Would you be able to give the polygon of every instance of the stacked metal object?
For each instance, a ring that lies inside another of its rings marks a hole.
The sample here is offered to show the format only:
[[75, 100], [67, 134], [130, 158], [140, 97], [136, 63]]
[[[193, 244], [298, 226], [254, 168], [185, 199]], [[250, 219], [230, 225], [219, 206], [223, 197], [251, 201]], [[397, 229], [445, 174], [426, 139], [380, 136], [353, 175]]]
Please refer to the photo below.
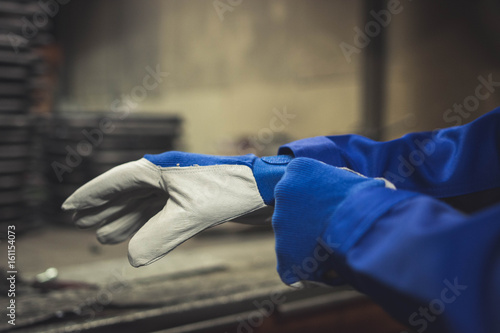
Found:
[[42, 13], [40, 8], [35, 1], [17, 1], [1, 0], [0, 5], [0, 236], [4, 236], [6, 229], [5, 225], [15, 225], [18, 232], [30, 228], [33, 224], [32, 204], [29, 197], [29, 169], [33, 165], [34, 117], [29, 115], [31, 103], [32, 85], [40, 69], [36, 65], [40, 58], [36, 54], [34, 46], [43, 44], [50, 37], [51, 19], [46, 13]]
[[178, 149], [178, 139], [181, 133], [181, 119], [175, 116], [140, 115], [129, 115], [121, 119], [115, 114], [80, 113], [55, 114], [50, 122], [46, 132], [44, 146], [45, 155], [44, 160], [46, 178], [48, 182], [48, 202], [44, 206], [47, 219], [51, 222], [70, 224], [70, 217], [59, 209], [62, 202], [81, 185], [117, 165], [138, 159], [147, 153], [159, 153], [170, 150]]
[[50, 115], [52, 108], [51, 102], [41, 102], [39, 97], [50, 94], [50, 80], [46, 75], [49, 69], [47, 56], [56, 54], [50, 44], [53, 40], [51, 32], [53, 25], [52, 19], [58, 12], [61, 6], [55, 1], [21, 0], [0, 0], [0, 237], [4, 236], [6, 228], [2, 224], [15, 224], [17, 230], [44, 222], [68, 223], [70, 218], [61, 212], [60, 207], [65, 198], [84, 183], [115, 166], [141, 157], [146, 153], [158, 153], [176, 148], [176, 141], [180, 134], [181, 120], [174, 116], [144, 116], [96, 113], [74, 113]]
[[34, 61], [36, 57], [31, 47], [28, 39], [22, 37], [22, 32], [23, 20], [29, 13], [27, 5], [19, 3], [6, 1], [0, 3], [0, 114], [8, 115], [17, 114], [25, 114], [29, 111], [30, 97], [30, 78], [32, 77]]
[[27, 190], [28, 172], [31, 165], [30, 162], [32, 149], [33, 129], [33, 123], [31, 119], [27, 117], [17, 116], [10, 116], [0, 115], [0, 229], [0, 235], [4, 236], [7, 230], [6, 225], [15, 225], [18, 232], [29, 227], [33, 222]]
[[18, 45], [29, 44], [30, 46], [43, 45], [51, 42], [53, 38], [51, 31], [53, 27], [53, 18], [58, 12], [59, 5], [54, 6], [50, 1], [24, 0], [2, 0], [0, 3], [0, 34], [8, 36], [10, 44], [15, 47]]

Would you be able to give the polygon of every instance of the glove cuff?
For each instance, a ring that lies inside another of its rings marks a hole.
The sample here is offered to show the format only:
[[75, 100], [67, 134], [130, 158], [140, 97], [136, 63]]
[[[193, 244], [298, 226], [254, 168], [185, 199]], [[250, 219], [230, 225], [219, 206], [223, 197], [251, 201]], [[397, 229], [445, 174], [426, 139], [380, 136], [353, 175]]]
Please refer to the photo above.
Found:
[[265, 204], [270, 206], [274, 206], [275, 199], [274, 196], [274, 190], [276, 185], [282, 177], [288, 164], [292, 159], [292, 157], [288, 155], [279, 155], [275, 156], [269, 156], [256, 159], [253, 165], [253, 172], [260, 194]]

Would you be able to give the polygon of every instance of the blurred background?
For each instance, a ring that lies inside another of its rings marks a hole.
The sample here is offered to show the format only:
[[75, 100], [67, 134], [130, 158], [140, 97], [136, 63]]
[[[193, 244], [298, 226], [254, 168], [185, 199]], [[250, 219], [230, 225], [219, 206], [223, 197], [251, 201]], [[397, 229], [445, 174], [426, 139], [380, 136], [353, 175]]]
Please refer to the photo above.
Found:
[[[369, 300], [346, 287], [293, 291], [281, 284], [274, 269], [273, 230], [228, 223], [190, 241], [153, 266], [136, 271], [127, 265], [126, 244], [111, 247], [99, 245], [92, 231], [76, 230], [59, 208], [62, 201], [80, 185], [116, 165], [139, 158], [146, 153], [157, 153], [172, 149], [207, 154], [232, 155], [244, 154], [273, 155], [283, 143], [314, 136], [359, 133], [377, 140], [391, 140], [412, 131], [430, 130], [467, 123], [500, 105], [500, 2], [493, 0], [466, 1], [296, 0], [121, 0], [1, 0], [0, 5], [0, 230], [2, 251], [6, 249], [7, 226], [16, 225], [18, 280], [18, 332], [250, 332], [330, 332], [333, 326], [340, 332], [410, 332], [409, 323], [398, 324]], [[274, 302], [268, 316], [256, 304], [269, 300], [270, 290], [278, 290], [284, 303]], [[249, 217], [258, 221], [269, 217], [268, 211]], [[122, 289], [112, 291], [109, 280], [115, 281]], [[477, 87], [488, 93], [486, 98], [478, 95]], [[4, 285], [0, 301], [8, 301]], [[0, 329], [13, 329], [2, 321]]]

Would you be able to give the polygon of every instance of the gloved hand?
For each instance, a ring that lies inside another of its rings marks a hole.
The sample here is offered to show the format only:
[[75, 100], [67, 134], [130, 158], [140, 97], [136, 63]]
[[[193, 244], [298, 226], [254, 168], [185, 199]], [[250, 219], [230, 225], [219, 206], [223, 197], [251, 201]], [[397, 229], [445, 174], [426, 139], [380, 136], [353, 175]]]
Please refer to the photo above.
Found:
[[159, 259], [185, 241], [206, 229], [236, 218], [274, 203], [274, 188], [292, 157], [284, 155], [259, 158], [253, 155], [228, 157], [193, 154], [173, 151], [155, 155], [145, 155], [142, 159], [118, 166], [92, 180], [73, 193], [62, 205], [63, 210], [74, 211], [74, 220], [79, 227], [86, 228], [98, 225], [97, 238], [102, 243], [118, 243], [134, 235], [130, 241], [128, 249], [130, 264], [136, 267], [149, 264]]
[[332, 242], [327, 238], [323, 238], [325, 230], [329, 225], [338, 223], [341, 218], [338, 213], [339, 208], [348, 201], [355, 200], [357, 194], [369, 188], [384, 187], [395, 189], [393, 184], [382, 178], [368, 178], [349, 169], [335, 167], [310, 158], [295, 158], [289, 163], [284, 175], [276, 186], [275, 191], [276, 202], [272, 221], [276, 239], [277, 269], [282, 281], [289, 285], [300, 287], [303, 281], [310, 281], [329, 284], [328, 279], [324, 276], [331, 270], [335, 270], [334, 257], [338, 239], [342, 238], [342, 234], [348, 235], [357, 225], [339, 225], [339, 236]]

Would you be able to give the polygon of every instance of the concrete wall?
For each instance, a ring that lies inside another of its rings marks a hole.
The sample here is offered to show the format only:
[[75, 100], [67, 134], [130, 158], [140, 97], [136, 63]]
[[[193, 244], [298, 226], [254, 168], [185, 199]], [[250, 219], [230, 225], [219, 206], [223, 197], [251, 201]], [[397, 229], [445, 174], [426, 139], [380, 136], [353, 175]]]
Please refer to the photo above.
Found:
[[[500, 105], [500, 88], [484, 100], [480, 100], [477, 109], [472, 102], [476, 87], [480, 84], [478, 76], [486, 78], [491, 74], [495, 82], [500, 82], [500, 55], [497, 45], [487, 36], [494, 33], [494, 24], [488, 23], [487, 12], [496, 13], [497, 18], [500, 12], [484, 6], [489, 1], [424, 1], [403, 2], [404, 10], [395, 16], [388, 29], [389, 49], [388, 57], [389, 81], [389, 96], [387, 108], [387, 129], [386, 138], [394, 138], [410, 131], [431, 130], [468, 122]], [[455, 105], [463, 104], [466, 99], [470, 103], [469, 111], [464, 107], [463, 114], [453, 111]], [[410, 120], [401, 122], [401, 118]]]
[[[354, 27], [364, 28], [363, 1], [317, 0], [313, 1], [297, 0], [197, 0], [189, 1], [167, 0], [121, 0], [74, 0], [63, 8], [58, 18], [58, 32], [67, 52], [60, 106], [61, 110], [109, 110], [112, 103], [142, 83], [146, 66], [158, 66], [171, 74], [158, 88], [148, 93], [148, 97], [137, 106], [137, 112], [177, 112], [185, 118], [185, 150], [212, 154], [237, 153], [232, 143], [248, 136], [261, 147], [257, 153], [274, 153], [275, 145], [267, 144], [269, 131], [277, 110], [285, 109], [295, 116], [283, 129], [274, 133], [275, 141], [296, 139], [318, 135], [350, 133], [359, 130], [361, 123], [361, 61], [364, 50], [352, 55], [352, 62], [347, 62], [339, 45], [343, 42], [353, 44]], [[464, 123], [500, 105], [500, 93], [493, 93], [470, 112], [456, 113], [452, 108], [475, 94], [479, 75], [500, 82], [500, 53], [494, 44], [498, 12], [487, 6], [489, 0], [468, 1], [464, 0], [401, 1], [402, 10], [395, 14], [386, 29], [388, 44], [388, 84], [384, 139], [394, 138], [411, 131], [428, 130]], [[213, 6], [219, 4], [219, 11]]]
[[[351, 132], [358, 128], [360, 119], [359, 56], [347, 63], [339, 47], [340, 41], [351, 40], [360, 15], [359, 1], [286, 1], [282, 0], [262, 1], [244, 1], [222, 13], [215, 8], [213, 0], [182, 1], [168, 0], [133, 1], [73, 0], [64, 10], [59, 26], [67, 51], [66, 82], [60, 109], [107, 110], [114, 99], [131, 92], [134, 86], [141, 83], [147, 66], [155, 67], [158, 63], [161, 69], [171, 75], [136, 108], [139, 112], [178, 112], [186, 119], [185, 140], [187, 150], [204, 153], [233, 153], [231, 143], [244, 136], [252, 137], [268, 148], [269, 129], [278, 109], [295, 115], [279, 134], [287, 133], [287, 140], [320, 135]], [[226, 0], [219, 2], [230, 6]]]

